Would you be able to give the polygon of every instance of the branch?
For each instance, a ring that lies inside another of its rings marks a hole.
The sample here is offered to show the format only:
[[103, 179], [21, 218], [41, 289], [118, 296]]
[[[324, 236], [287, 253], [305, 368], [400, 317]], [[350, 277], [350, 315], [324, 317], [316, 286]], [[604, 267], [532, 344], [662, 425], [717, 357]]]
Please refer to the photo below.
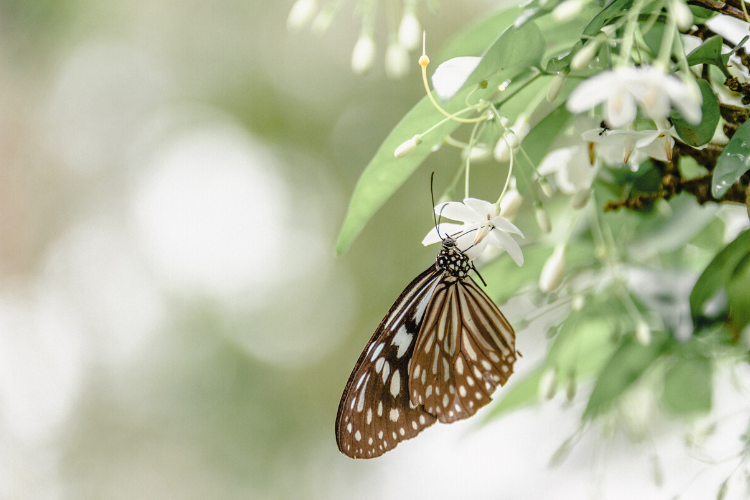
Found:
[[698, 5], [715, 11], [721, 13], [735, 17], [744, 21], [745, 17], [744, 13], [742, 10], [722, 2], [711, 0], [690, 0], [688, 4]]

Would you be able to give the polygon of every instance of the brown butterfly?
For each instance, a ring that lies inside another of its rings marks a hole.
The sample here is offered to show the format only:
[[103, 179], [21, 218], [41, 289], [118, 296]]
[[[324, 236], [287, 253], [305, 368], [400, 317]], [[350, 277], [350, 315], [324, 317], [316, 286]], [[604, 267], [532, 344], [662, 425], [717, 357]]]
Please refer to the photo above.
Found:
[[511, 374], [516, 357], [514, 331], [500, 310], [467, 273], [474, 267], [470, 260], [457, 246], [453, 238], [446, 236], [435, 263], [411, 282], [401, 294], [383, 319], [360, 356], [349, 378], [339, 405], [336, 422], [336, 440], [341, 453], [353, 458], [372, 458], [382, 455], [402, 441], [414, 437], [437, 420], [448, 423], [467, 418], [491, 401], [490, 397], [498, 385], [504, 385]]

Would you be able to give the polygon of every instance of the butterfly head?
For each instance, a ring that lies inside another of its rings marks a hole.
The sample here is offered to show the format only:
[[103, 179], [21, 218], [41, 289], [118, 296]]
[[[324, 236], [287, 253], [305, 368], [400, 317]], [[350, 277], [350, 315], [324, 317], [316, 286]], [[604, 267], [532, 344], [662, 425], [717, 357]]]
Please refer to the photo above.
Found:
[[436, 263], [437, 268], [444, 271], [450, 275], [462, 278], [466, 276], [471, 268], [471, 263], [469, 258], [459, 249], [455, 240], [447, 235], [443, 240], [443, 247], [437, 256]]

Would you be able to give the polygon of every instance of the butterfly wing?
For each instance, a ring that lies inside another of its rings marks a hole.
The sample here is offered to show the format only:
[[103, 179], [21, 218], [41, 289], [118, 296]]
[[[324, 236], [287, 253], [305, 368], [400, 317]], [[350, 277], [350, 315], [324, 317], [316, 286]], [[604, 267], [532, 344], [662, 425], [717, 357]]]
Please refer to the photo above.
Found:
[[511, 374], [516, 357], [515, 344], [515, 333], [503, 314], [481, 288], [469, 277], [444, 276], [436, 286], [419, 333], [409, 372], [409, 391], [412, 404], [423, 406], [428, 413], [435, 415], [440, 422], [448, 423], [471, 416], [480, 408], [490, 402], [490, 397], [498, 385], [504, 385]]
[[340, 402], [336, 422], [336, 435], [338, 447], [342, 453], [353, 458], [371, 458], [381, 455], [394, 447], [401, 441], [414, 437], [421, 431], [435, 422], [435, 417], [411, 402], [407, 385], [410, 362], [424, 316], [442, 273], [432, 266], [412, 281], [401, 294], [379, 325], [356, 364], [349, 378]]

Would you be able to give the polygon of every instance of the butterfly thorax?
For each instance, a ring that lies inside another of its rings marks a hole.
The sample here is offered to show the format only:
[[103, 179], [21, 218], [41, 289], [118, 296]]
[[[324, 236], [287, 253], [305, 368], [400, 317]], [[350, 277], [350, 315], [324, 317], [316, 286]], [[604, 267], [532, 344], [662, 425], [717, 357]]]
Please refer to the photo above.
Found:
[[439, 253], [436, 260], [436, 268], [443, 271], [450, 276], [454, 276], [460, 278], [467, 276], [471, 266], [470, 259], [457, 248], [455, 240], [447, 236], [443, 241], [443, 247]]

